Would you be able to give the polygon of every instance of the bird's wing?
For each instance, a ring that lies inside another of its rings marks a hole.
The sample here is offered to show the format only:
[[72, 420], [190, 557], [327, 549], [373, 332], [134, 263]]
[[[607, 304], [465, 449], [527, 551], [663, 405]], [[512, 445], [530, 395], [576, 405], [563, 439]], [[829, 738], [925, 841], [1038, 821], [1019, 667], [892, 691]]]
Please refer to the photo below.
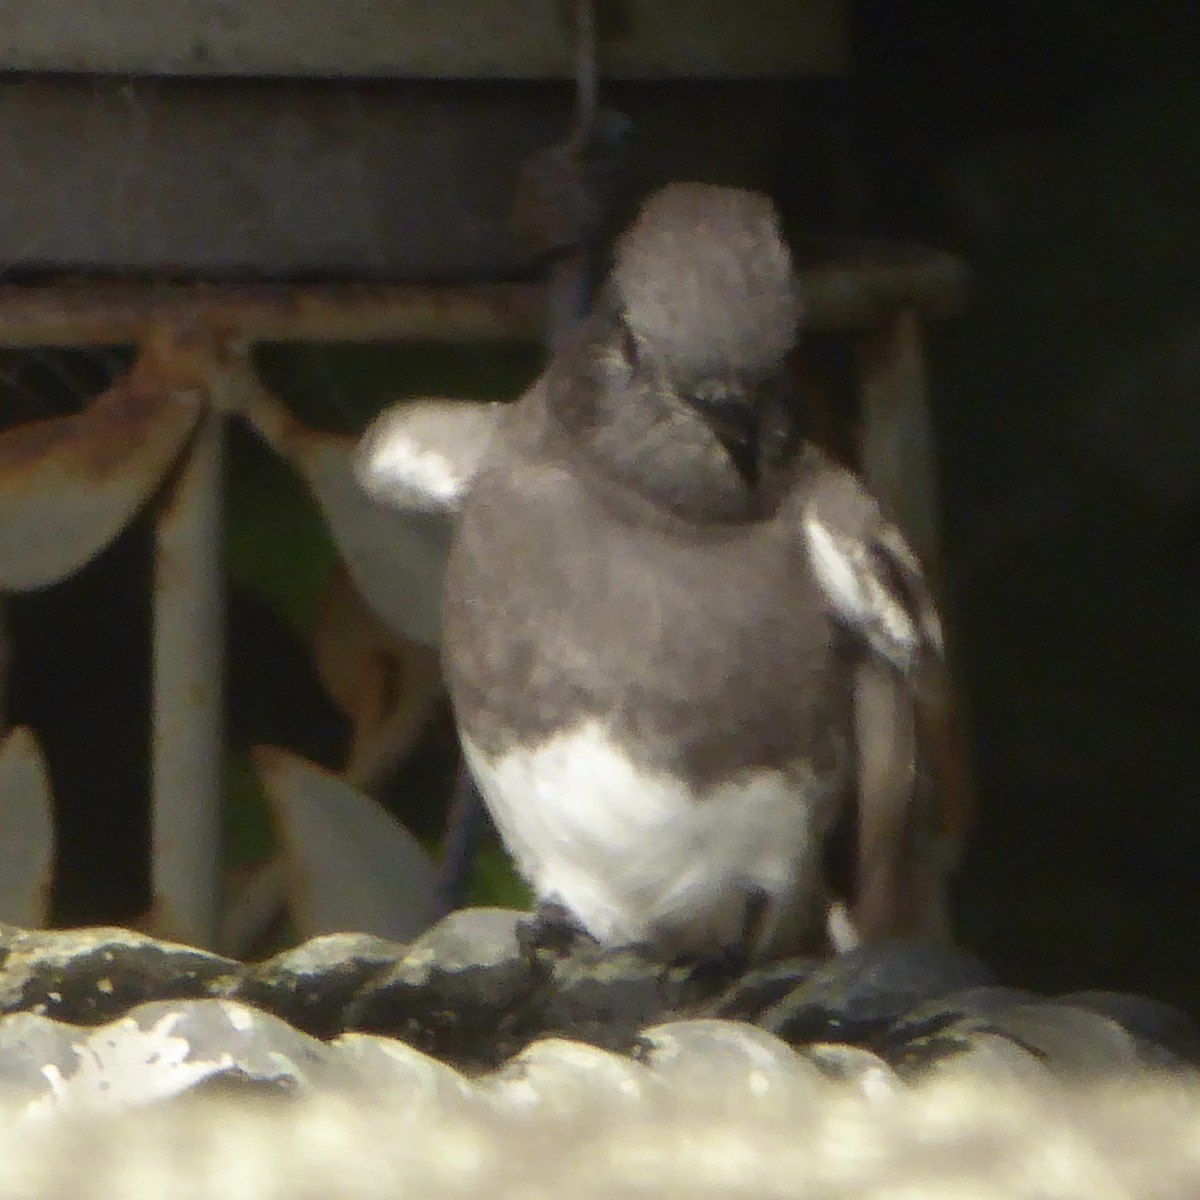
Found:
[[359, 482], [368, 494], [390, 507], [416, 513], [452, 515], [458, 512], [490, 445], [504, 405], [453, 400], [429, 399], [399, 403], [382, 412], [366, 430], [356, 453], [355, 470]]
[[809, 559], [833, 617], [856, 648], [853, 685], [858, 804], [854, 894], [848, 912], [852, 941], [892, 934], [946, 936], [943, 902], [946, 851], [934, 787], [946, 699], [942, 632], [937, 610], [917, 559], [898, 529], [884, 518], [872, 498], [851, 474], [830, 466], [814, 484], [803, 511], [802, 526]]
[[941, 623], [917, 558], [897, 528], [884, 519], [873, 499], [850, 473], [830, 467], [814, 487], [803, 512], [803, 530], [812, 566], [836, 619], [868, 645], [872, 651], [905, 678], [915, 678], [921, 668], [943, 658]]

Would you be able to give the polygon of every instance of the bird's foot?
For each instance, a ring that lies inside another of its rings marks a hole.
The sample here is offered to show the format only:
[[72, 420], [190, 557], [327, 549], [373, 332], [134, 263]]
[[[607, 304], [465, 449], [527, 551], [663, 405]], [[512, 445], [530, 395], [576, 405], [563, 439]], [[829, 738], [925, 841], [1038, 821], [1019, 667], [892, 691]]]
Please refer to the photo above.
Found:
[[692, 983], [705, 992], [727, 986], [743, 976], [750, 966], [751, 958], [748, 947], [741, 942], [730, 945], [721, 946], [700, 954], [692, 953], [678, 956], [671, 965], [674, 970], [685, 973]]
[[531, 917], [520, 925], [517, 936], [523, 954], [530, 960], [535, 960], [547, 955], [554, 958], [565, 958], [582, 945], [594, 946], [597, 942], [578, 921], [566, 906], [556, 901], [540, 901]]
[[747, 893], [744, 912], [739, 932], [734, 938], [715, 943], [705, 950], [678, 957], [673, 965], [678, 969], [685, 971], [696, 985], [702, 989], [723, 988], [736, 982], [748, 972], [759, 956], [763, 940], [769, 932], [767, 923], [770, 913], [769, 894], [756, 887]]

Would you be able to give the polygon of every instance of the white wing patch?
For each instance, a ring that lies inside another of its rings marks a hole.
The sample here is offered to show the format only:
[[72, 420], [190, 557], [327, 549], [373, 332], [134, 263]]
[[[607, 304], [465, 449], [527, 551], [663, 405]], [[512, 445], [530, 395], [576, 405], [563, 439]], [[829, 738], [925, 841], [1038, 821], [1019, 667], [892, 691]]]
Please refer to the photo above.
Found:
[[464, 481], [449, 459], [437, 451], [421, 448], [408, 438], [397, 437], [379, 445], [369, 464], [369, 469], [376, 477], [390, 481], [403, 480], [406, 487], [415, 489], [438, 504], [451, 504], [463, 489]]
[[453, 513], [459, 510], [490, 445], [503, 405], [446, 400], [423, 400], [395, 405], [376, 418], [363, 436], [356, 455], [356, 474], [366, 493], [391, 507], [417, 513]]
[[800, 523], [811, 566], [833, 618], [859, 640], [867, 653], [855, 656], [852, 693], [855, 723], [857, 844], [855, 852], [853, 900], [828, 914], [829, 938], [838, 950], [895, 933], [936, 938], [946, 934], [942, 915], [943, 877], [920, 849], [932, 814], [926, 810], [937, 789], [937, 764], [930, 755], [945, 702], [942, 635], [937, 611], [917, 558], [897, 527], [884, 519], [876, 503], [850, 473], [826, 469], [805, 498]]
[[[873, 649], [907, 675], [914, 667], [926, 631], [906, 603], [906, 597], [897, 593], [869, 543], [834, 532], [812, 512], [804, 516], [803, 527], [815, 573], [836, 614], [844, 623], [861, 632]], [[897, 567], [903, 569], [909, 565], [898, 561]]]

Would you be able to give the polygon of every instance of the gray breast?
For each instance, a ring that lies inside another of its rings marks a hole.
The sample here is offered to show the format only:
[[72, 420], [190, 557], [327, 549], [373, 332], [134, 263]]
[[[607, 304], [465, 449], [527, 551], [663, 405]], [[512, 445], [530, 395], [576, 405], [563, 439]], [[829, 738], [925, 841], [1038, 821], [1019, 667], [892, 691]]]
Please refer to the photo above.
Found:
[[801, 758], [820, 774], [843, 774], [849, 708], [840, 648], [796, 539], [772, 525], [699, 526], [640, 511], [634, 499], [585, 484], [561, 462], [533, 452], [518, 435], [481, 475], [466, 507], [447, 573], [444, 663], [458, 719], [475, 744], [492, 754], [598, 718], [631, 747], [631, 754], [649, 767], [681, 773], [698, 792], [757, 767], [786, 768]]

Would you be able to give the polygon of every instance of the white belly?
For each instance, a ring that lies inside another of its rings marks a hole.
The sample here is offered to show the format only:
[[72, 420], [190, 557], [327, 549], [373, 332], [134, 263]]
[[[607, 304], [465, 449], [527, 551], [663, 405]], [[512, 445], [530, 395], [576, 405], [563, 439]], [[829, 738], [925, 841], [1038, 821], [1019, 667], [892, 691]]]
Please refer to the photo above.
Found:
[[816, 899], [821, 891], [813, 814], [827, 809], [829, 802], [806, 767], [752, 773], [697, 796], [666, 773], [650, 772], [630, 762], [613, 745], [601, 723], [590, 721], [534, 746], [490, 757], [464, 737], [464, 753], [503, 839], [539, 899], [562, 902], [594, 937], [607, 944], [647, 941], [688, 948], [736, 945], [744, 936], [748, 901], [758, 892], [789, 911], [807, 896]]

